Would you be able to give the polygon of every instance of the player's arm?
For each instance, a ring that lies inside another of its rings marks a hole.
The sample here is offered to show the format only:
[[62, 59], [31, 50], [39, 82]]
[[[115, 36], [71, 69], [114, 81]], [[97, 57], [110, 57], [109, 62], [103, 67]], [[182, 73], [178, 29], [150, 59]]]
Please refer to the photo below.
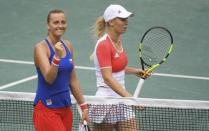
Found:
[[84, 120], [89, 121], [88, 114], [88, 109], [87, 105], [84, 100], [83, 94], [78, 80], [76, 75], [75, 68], [74, 68], [71, 74], [71, 78], [70, 82], [71, 80], [70, 86], [71, 84], [71, 91], [77, 102], [79, 104], [82, 111], [82, 121]]
[[121, 84], [119, 83], [118, 82], [112, 75], [111, 58], [111, 51], [109, 46], [105, 43], [100, 43], [97, 47], [96, 52], [96, 56], [97, 56], [100, 67], [101, 72], [104, 82], [114, 91], [121, 96], [126, 97], [131, 97], [131, 94], [123, 88]]
[[[80, 106], [82, 110], [82, 120], [86, 120], [89, 121], [88, 114], [87, 105], [84, 100], [83, 93], [81, 89], [79, 81], [76, 74], [75, 68], [74, 68], [71, 73], [70, 80], [71, 84], [70, 82], [71, 91], [77, 102]], [[74, 61], [73, 52], [73, 48], [72, 44], [68, 41], [66, 42], [67, 44], [67, 46], [70, 51], [72, 57], [73, 63]]]
[[[79, 81], [78, 81], [76, 73], [75, 68], [74, 68], [71, 73], [70, 80], [71, 84], [70, 82], [71, 87], [71, 91], [73, 95], [79, 104], [85, 103], [84, 102], [83, 93], [82, 93]], [[70, 41], [65, 41], [66, 44], [67, 42], [67, 46], [70, 51], [72, 58], [72, 62], [74, 63], [73, 51], [73, 47]]]
[[145, 71], [141, 69], [132, 67], [128, 67], [128, 65], [125, 69], [125, 73], [127, 74], [131, 74], [135, 75], [139, 77], [143, 77], [144, 75], [145, 74], [146, 74], [145, 77], [146, 78], [150, 76], [152, 74], [150, 72], [146, 73], [146, 69]]
[[118, 80], [114, 80], [116, 79], [112, 77], [112, 71], [111, 67], [106, 67], [108, 68], [101, 68], [102, 78], [103, 76], [104, 81], [108, 86], [112, 88], [112, 90], [113, 90], [118, 94], [121, 96], [126, 97], [131, 97], [132, 95], [122, 87], [123, 86], [116, 81]]
[[43, 40], [42, 42], [41, 42], [37, 44], [36, 45], [34, 49], [34, 62], [36, 67], [40, 69], [41, 72], [44, 77], [45, 80], [50, 84], [52, 84], [56, 77], [57, 76], [58, 66], [54, 65], [55, 64], [50, 64], [49, 60], [49, 56], [50, 54], [49, 50]]
[[125, 73], [128, 74], [130, 74], [137, 75], [137, 76], [144, 73], [145, 72], [141, 69], [136, 68], [132, 67], [128, 67], [128, 65], [125, 69]]

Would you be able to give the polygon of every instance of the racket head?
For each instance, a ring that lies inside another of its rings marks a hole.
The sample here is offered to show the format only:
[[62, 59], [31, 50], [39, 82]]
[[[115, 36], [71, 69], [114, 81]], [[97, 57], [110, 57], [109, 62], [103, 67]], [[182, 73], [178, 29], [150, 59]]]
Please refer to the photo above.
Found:
[[149, 72], [150, 72], [156, 69], [161, 64], [166, 61], [167, 57], [169, 56], [173, 49], [174, 42], [173, 41], [173, 37], [170, 31], [164, 27], [156, 26], [155, 27], [149, 28], [143, 35], [140, 42], [139, 47], [139, 56], [143, 70], [145, 70], [145, 68], [149, 68]]

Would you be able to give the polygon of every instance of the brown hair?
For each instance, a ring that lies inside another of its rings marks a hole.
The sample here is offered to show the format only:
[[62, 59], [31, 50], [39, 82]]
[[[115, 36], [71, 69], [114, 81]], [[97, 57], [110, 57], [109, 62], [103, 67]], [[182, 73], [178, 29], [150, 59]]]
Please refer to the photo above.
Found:
[[63, 13], [64, 15], [64, 11], [59, 9], [53, 9], [55, 10], [51, 10], [48, 14], [47, 19], [47, 23], [51, 22], [50, 21], [51, 14], [58, 13]]

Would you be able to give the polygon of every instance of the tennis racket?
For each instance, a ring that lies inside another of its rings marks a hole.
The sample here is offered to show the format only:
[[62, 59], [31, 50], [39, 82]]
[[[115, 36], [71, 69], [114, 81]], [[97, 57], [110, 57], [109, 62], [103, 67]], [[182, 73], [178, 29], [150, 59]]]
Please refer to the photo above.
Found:
[[[148, 73], [152, 72], [158, 68], [159, 68], [161, 64], [165, 62], [172, 51], [174, 46], [173, 39], [172, 35], [170, 31], [164, 27], [152, 27], [146, 31], [142, 37], [140, 42], [139, 45], [139, 56], [141, 64], [142, 70], [146, 71], [146, 73]], [[139, 81], [136, 88], [134, 95], [136, 98], [139, 96], [140, 92], [145, 80], [144, 75]]]
[[91, 130], [86, 121], [84, 121], [84, 122], [79, 124], [79, 131], [91, 131]]

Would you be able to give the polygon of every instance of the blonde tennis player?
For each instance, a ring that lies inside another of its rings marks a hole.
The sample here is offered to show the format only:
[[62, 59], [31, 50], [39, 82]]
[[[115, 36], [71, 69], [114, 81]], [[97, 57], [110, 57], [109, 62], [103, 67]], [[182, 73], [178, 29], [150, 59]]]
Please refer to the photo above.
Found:
[[[105, 9], [103, 16], [98, 17], [94, 27], [95, 32], [98, 38], [93, 55], [96, 69], [97, 89], [96, 96], [103, 96], [126, 97], [132, 97], [132, 94], [127, 91], [125, 87], [125, 74], [132, 74], [138, 76], [142, 76], [145, 72], [140, 69], [128, 67], [128, 58], [123, 46], [122, 38], [122, 34], [126, 32], [128, 25], [128, 18], [134, 15], [133, 14], [120, 5], [115, 5], [111, 4]], [[110, 106], [103, 109], [99, 110], [100, 114], [96, 114], [98, 113], [97, 107], [91, 110], [90, 114], [92, 122], [94, 123], [94, 131], [110, 131], [114, 130], [119, 131], [136, 131], [137, 129], [135, 115], [130, 107], [126, 106], [122, 106], [125, 104], [120, 104], [115, 107]], [[101, 112], [103, 112], [104, 116], [100, 116]], [[97, 115], [99, 116], [94, 119]], [[146, 77], [150, 76], [148, 74]]]

